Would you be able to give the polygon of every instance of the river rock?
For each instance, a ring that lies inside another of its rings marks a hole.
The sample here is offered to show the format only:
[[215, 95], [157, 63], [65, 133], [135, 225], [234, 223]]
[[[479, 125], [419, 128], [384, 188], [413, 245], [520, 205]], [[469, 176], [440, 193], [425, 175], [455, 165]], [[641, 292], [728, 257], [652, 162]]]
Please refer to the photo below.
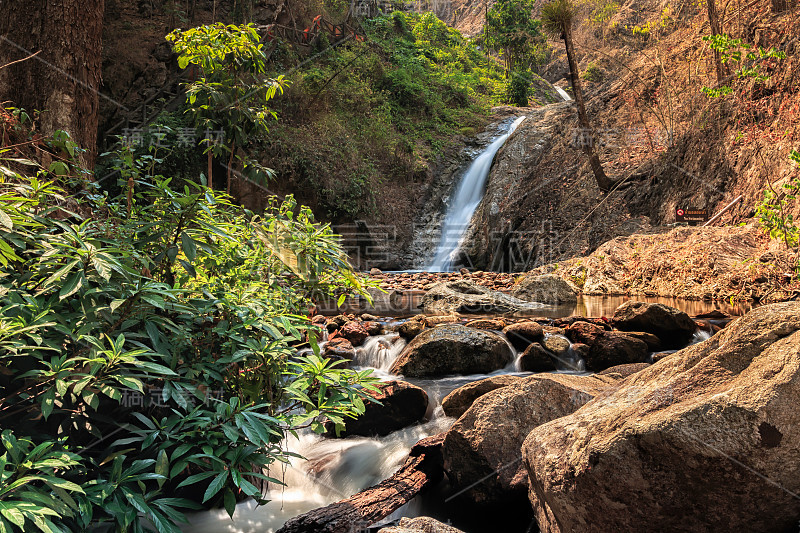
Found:
[[323, 351], [323, 356], [336, 360], [344, 359], [351, 360], [355, 358], [355, 350], [351, 342], [344, 338], [338, 337], [328, 341], [325, 345]]
[[563, 359], [568, 355], [571, 343], [567, 338], [559, 335], [549, 335], [544, 340], [542, 344], [545, 348], [559, 358]]
[[523, 321], [504, 327], [503, 332], [511, 344], [518, 350], [523, 350], [533, 342], [543, 339], [543, 329], [541, 325], [534, 321]]
[[411, 341], [425, 329], [424, 317], [417, 315], [417, 316], [405, 322], [398, 327], [397, 331], [399, 335], [408, 341]]
[[457, 324], [445, 324], [424, 331], [406, 346], [392, 366], [389, 372], [410, 377], [430, 377], [454, 374], [488, 373], [502, 368], [511, 362], [513, 355], [512, 350], [502, 335]]
[[353, 320], [345, 323], [339, 330], [339, 335], [340, 335], [348, 340], [355, 346], [362, 345], [364, 341], [369, 335], [369, 333], [363, 322]]
[[375, 336], [384, 334], [385, 330], [384, 326], [382, 323], [375, 321], [366, 321], [362, 323], [369, 336]]
[[529, 495], [541, 532], [678, 531], [706, 532], [727, 531], [768, 532], [796, 531], [800, 512], [800, 419], [800, 306], [797, 301], [758, 307], [704, 343], [689, 346], [625, 380], [619, 389], [594, 400], [575, 413], [533, 429], [521, 449], [531, 482]]
[[518, 283], [512, 288], [512, 296], [523, 300], [543, 303], [548, 304], [571, 303], [577, 303], [576, 291], [565, 281], [557, 276], [550, 274], [544, 275], [527, 275]]
[[445, 435], [443, 450], [445, 469], [451, 482], [458, 488], [477, 484], [467, 491], [467, 496], [477, 503], [501, 503], [524, 502], [527, 491], [527, 475], [520, 459], [520, 448], [528, 433], [537, 426], [572, 413], [615, 381], [609, 376], [581, 376], [565, 374], [539, 374], [524, 378], [512, 384], [490, 392], [478, 398]]
[[466, 323], [465, 326], [474, 328], [479, 329], [497, 331], [502, 331], [505, 326], [505, 324], [502, 320], [498, 319], [480, 319], [476, 320], [473, 320]]
[[461, 320], [459, 316], [454, 314], [449, 315], [438, 315], [428, 316], [424, 317], [424, 322], [427, 327], [433, 327], [441, 324], [454, 323], [460, 323]]
[[451, 526], [442, 523], [430, 517], [420, 517], [412, 518], [402, 517], [397, 526], [393, 526], [380, 529], [377, 533], [463, 533], [462, 531]]
[[591, 346], [599, 335], [602, 335], [605, 329], [595, 324], [583, 321], [578, 321], [571, 324], [566, 330], [566, 336], [574, 343], [582, 343]]
[[632, 301], [627, 301], [617, 308], [612, 319], [613, 326], [624, 331], [644, 331], [658, 336], [665, 348], [682, 348], [689, 342], [697, 328], [696, 324], [686, 313], [665, 305]]
[[556, 370], [557, 366], [555, 358], [537, 342], [534, 342], [529, 345], [519, 357], [519, 366], [521, 371], [534, 372], [548, 372]]
[[[383, 436], [416, 423], [424, 417], [428, 406], [428, 397], [425, 391], [421, 388], [403, 381], [389, 381], [376, 384], [380, 392], [368, 391], [368, 394], [381, 403], [365, 402], [365, 412], [357, 419], [345, 419], [345, 429], [340, 432], [340, 437], [355, 435], [364, 436]], [[326, 422], [327, 436], [335, 435], [333, 423]]]
[[654, 352], [660, 351], [663, 347], [661, 342], [659, 338], [655, 335], [650, 333], [645, 332], [629, 331], [625, 331], [625, 335], [631, 337], [638, 339], [642, 341], [646, 344], [649, 351]]
[[437, 284], [425, 294], [421, 303], [422, 310], [428, 314], [445, 314], [460, 313], [464, 314], [477, 313], [510, 313], [540, 309], [543, 305], [524, 301], [501, 292], [491, 290], [470, 280], [456, 280]]
[[587, 370], [600, 371], [613, 366], [625, 364], [642, 363], [646, 361], [649, 353], [647, 345], [644, 341], [628, 336], [624, 332], [612, 331], [603, 331], [590, 346], [589, 352], [584, 358]]
[[477, 381], [470, 383], [456, 389], [446, 396], [442, 401], [442, 407], [445, 414], [450, 417], [459, 418], [472, 404], [476, 399], [489, 392], [515, 383], [523, 378], [518, 376], [506, 375], [499, 375]]

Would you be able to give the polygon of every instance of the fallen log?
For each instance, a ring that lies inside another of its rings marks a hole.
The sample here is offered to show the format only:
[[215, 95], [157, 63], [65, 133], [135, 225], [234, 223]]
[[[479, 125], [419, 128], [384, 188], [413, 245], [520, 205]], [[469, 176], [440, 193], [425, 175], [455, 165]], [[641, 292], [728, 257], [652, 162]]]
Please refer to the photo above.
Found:
[[419, 441], [411, 450], [407, 459], [401, 468], [391, 477], [348, 498], [290, 519], [276, 533], [355, 533], [381, 520], [406, 503], [427, 487], [439, 482], [443, 475], [443, 463], [441, 451], [444, 434], [439, 434]]

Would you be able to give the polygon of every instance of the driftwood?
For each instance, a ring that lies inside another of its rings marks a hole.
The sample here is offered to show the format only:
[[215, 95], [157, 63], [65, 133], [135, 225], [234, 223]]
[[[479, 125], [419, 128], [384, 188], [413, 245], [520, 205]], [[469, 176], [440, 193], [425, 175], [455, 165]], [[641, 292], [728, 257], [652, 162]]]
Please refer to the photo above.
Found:
[[387, 516], [409, 501], [425, 488], [440, 481], [443, 475], [443, 464], [441, 450], [444, 434], [440, 434], [420, 441], [412, 448], [405, 463], [393, 476], [348, 498], [290, 519], [277, 533], [356, 533]]

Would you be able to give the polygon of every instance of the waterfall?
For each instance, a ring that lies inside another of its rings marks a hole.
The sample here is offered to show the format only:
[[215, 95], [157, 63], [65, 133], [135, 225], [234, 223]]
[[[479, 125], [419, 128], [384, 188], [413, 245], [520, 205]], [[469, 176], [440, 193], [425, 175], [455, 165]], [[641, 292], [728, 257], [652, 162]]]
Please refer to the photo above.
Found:
[[562, 88], [557, 86], [554, 86], [554, 87], [558, 93], [563, 99], [565, 101], [571, 101], [572, 99], [568, 93]]
[[525, 118], [524, 116], [516, 119], [509, 127], [508, 131], [493, 141], [472, 163], [462, 176], [456, 191], [450, 202], [442, 229], [439, 243], [433, 258], [426, 270], [430, 272], [445, 271], [451, 270], [452, 257], [459, 248], [474, 213], [483, 197], [485, 184], [495, 155], [508, 138]]

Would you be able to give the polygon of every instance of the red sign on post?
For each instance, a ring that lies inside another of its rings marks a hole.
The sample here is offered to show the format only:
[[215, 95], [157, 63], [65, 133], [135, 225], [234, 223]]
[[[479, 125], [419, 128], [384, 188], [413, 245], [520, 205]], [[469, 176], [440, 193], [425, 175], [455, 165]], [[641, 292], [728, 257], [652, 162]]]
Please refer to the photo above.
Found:
[[692, 209], [676, 208], [676, 222], [688, 222], [693, 225], [699, 222], [703, 222], [707, 221], [709, 217], [707, 209]]

